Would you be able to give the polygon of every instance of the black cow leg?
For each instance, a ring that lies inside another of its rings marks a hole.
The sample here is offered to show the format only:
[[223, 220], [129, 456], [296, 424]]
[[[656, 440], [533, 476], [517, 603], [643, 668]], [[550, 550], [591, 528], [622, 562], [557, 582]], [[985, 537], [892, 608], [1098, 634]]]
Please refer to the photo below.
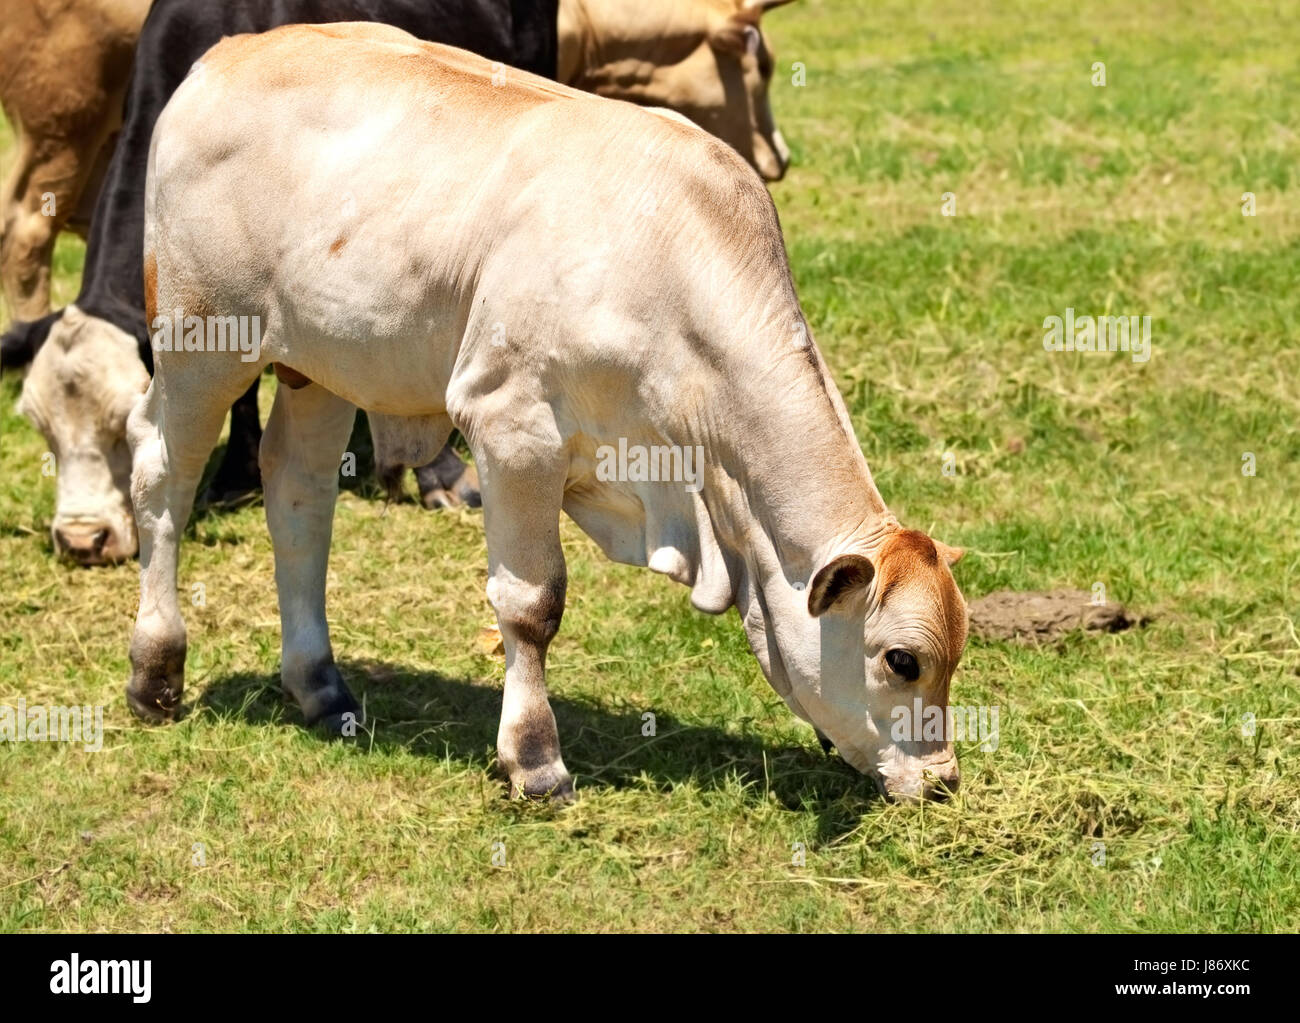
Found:
[[482, 504], [477, 474], [474, 468], [462, 461], [449, 442], [432, 461], [414, 469], [422, 503], [426, 508], [467, 506], [476, 508]]
[[259, 377], [231, 408], [231, 421], [229, 438], [221, 464], [203, 497], [203, 504], [215, 504], [233, 502], [261, 489], [262, 485], [258, 454], [262, 433], [258, 411], [258, 397]]

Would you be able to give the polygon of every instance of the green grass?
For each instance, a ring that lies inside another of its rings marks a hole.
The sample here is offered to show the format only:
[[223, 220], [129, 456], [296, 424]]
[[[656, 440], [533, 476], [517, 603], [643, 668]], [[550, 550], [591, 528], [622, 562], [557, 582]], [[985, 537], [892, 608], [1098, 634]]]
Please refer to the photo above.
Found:
[[[774, 189], [802, 299], [886, 499], [903, 520], [970, 549], [956, 573], [968, 600], [995, 589], [1106, 586], [1109, 596], [1155, 618], [1148, 628], [1035, 649], [973, 641], [954, 680], [954, 702], [1001, 706], [999, 749], [962, 748], [963, 789], [952, 805], [886, 806], [846, 764], [826, 757], [762, 679], [733, 612], [715, 620], [691, 611], [687, 591], [646, 572], [612, 565], [566, 520], [570, 605], [550, 657], [552, 700], [581, 799], [565, 810], [509, 802], [492, 762], [502, 667], [473, 643], [490, 616], [480, 517], [342, 496], [330, 576], [330, 624], [345, 674], [366, 700], [375, 732], [348, 746], [313, 738], [278, 694], [278, 625], [270, 549], [260, 507], [198, 520], [183, 550], [182, 581], [205, 583], [207, 606], [189, 609], [188, 719], [153, 730], [131, 720], [121, 697], [138, 585], [135, 567], [79, 572], [51, 560], [52, 481], [40, 476], [41, 439], [12, 410], [18, 384], [5, 380], [0, 411], [0, 702], [104, 703], [108, 733], [101, 754], [53, 744], [0, 745], [0, 928], [46, 930], [846, 930], [1293, 931], [1300, 927], [1300, 636], [1300, 483], [1300, 69], [1300, 25], [1276, 4], [804, 0], [766, 19], [779, 62], [773, 105], [798, 163]], [[1041, 322], [1067, 308], [1152, 315], [1153, 358], [1044, 353]], [[74, 295], [81, 247], [61, 245], [57, 298]], [[1241, 217], [1242, 192], [1257, 194], [1258, 217]], [[1107, 86], [1091, 86], [1092, 62], [1106, 62]], [[640, 735], [644, 711], [658, 715], [655, 738]], [[791, 86], [791, 62], [805, 63], [807, 86]], [[1258, 475], [1241, 476], [1244, 451], [1256, 453]], [[943, 193], [955, 193], [958, 216], [940, 215]], [[493, 842], [505, 842], [506, 866], [492, 866]]]

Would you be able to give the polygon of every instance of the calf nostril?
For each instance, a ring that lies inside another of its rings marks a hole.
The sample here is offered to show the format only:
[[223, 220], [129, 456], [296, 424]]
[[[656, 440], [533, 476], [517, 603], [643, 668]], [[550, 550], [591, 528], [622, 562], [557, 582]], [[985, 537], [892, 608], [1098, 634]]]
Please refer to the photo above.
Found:
[[960, 774], [955, 771], [951, 775], [945, 776], [927, 772], [923, 790], [923, 798], [936, 802], [944, 802], [951, 798], [959, 790]]
[[109, 531], [106, 527], [96, 532], [93, 538], [92, 544], [92, 548], [95, 555], [103, 554], [102, 553], [109, 536]]

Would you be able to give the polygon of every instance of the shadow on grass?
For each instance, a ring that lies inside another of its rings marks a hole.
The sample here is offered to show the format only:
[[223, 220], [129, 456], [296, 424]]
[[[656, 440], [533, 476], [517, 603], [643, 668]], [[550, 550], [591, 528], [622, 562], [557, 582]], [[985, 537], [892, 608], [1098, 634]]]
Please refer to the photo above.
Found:
[[[722, 789], [733, 776], [748, 787], [748, 798], [757, 806], [769, 790], [784, 807], [816, 813], [819, 840], [830, 840], [857, 827], [878, 799], [872, 783], [839, 759], [799, 746], [774, 746], [757, 737], [732, 734], [715, 727], [687, 723], [656, 710], [656, 735], [642, 736], [642, 709], [617, 710], [551, 695], [550, 702], [555, 714], [566, 764], [576, 776], [580, 793], [603, 787], [618, 789], [644, 786], [643, 778], [665, 788], [691, 781], [702, 788]], [[501, 705], [501, 688], [433, 672], [417, 672], [385, 663], [340, 662], [339, 667], [352, 690], [365, 706], [367, 719], [356, 741], [380, 752], [402, 749], [420, 756], [461, 761], [466, 767], [483, 767], [493, 754]], [[241, 673], [211, 682], [197, 704], [221, 716], [257, 724], [302, 727], [300, 712], [281, 695], [278, 675]], [[501, 796], [506, 799], [506, 783], [501, 781]]]

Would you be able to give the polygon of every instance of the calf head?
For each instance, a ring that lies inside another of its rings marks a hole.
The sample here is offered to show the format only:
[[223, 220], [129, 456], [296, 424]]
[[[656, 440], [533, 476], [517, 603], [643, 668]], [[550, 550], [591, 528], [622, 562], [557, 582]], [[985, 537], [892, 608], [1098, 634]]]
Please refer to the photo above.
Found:
[[789, 150], [774, 123], [767, 90], [775, 68], [773, 56], [760, 26], [761, 13], [791, 0], [672, 0], [648, 4], [641, 0], [561, 0], [559, 79], [569, 84], [608, 97], [676, 110], [735, 149], [767, 180], [780, 180], [789, 162]]
[[137, 553], [137, 539], [130, 497], [131, 456], [126, 437], [126, 417], [149, 383], [149, 375], [140, 358], [136, 339], [112, 325], [70, 306], [55, 320], [45, 343], [36, 352], [25, 379], [18, 408], [44, 436], [54, 457], [56, 480], [56, 510], [51, 529], [56, 552], [81, 564], [94, 565], [126, 560]]
[[946, 721], [950, 681], [966, 642], [967, 610], [949, 568], [963, 553], [913, 530], [893, 529], [871, 554], [841, 553], [816, 571], [805, 592], [799, 591], [782, 608], [779, 595], [768, 592], [764, 649], [760, 652], [754, 627], [749, 636], [774, 685], [797, 714], [812, 724], [853, 767], [870, 776], [888, 796], [905, 799], [942, 798], [957, 788], [959, 774], [951, 736], [946, 730], [936, 739], [915, 720], [917, 707]]

